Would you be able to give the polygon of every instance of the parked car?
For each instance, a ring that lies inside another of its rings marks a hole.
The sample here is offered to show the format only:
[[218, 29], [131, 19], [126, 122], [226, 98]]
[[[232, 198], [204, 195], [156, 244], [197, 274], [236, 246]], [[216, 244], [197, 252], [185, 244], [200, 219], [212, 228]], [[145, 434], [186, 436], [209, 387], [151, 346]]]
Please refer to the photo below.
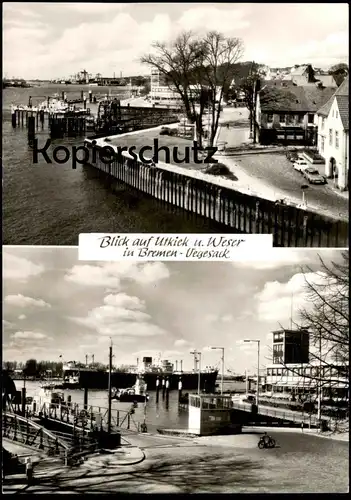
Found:
[[308, 167], [307, 163], [305, 160], [298, 158], [300, 159], [296, 160], [293, 164], [293, 167], [294, 169], [302, 174], [304, 170]]
[[312, 167], [307, 167], [303, 172], [303, 174], [307, 181], [311, 184], [325, 184], [326, 182], [326, 178], [322, 175], [319, 172], [319, 171]]

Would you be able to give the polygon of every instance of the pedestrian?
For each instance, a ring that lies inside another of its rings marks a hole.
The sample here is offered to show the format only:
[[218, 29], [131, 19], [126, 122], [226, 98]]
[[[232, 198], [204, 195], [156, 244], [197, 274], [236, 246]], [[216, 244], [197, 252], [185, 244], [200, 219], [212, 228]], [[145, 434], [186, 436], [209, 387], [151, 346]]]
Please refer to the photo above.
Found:
[[28, 486], [30, 486], [32, 483], [33, 485], [33, 466], [32, 461], [30, 457], [27, 457], [26, 462], [26, 474]]

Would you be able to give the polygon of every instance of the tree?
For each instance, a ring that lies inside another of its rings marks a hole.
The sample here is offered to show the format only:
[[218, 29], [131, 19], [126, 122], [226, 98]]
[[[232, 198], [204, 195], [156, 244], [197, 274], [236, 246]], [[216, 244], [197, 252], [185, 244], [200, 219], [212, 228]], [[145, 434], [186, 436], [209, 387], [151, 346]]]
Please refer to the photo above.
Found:
[[226, 38], [218, 32], [209, 32], [205, 37], [198, 37], [189, 31], [181, 34], [169, 44], [155, 42], [152, 47], [157, 54], [147, 54], [141, 58], [141, 62], [150, 66], [164, 76], [170, 89], [174, 89], [178, 92], [183, 104], [185, 113], [190, 122], [196, 124], [197, 138], [200, 148], [202, 144], [202, 139], [204, 135], [203, 120], [203, 114], [207, 104], [211, 108], [212, 120], [209, 137], [209, 142], [212, 147], [217, 130], [221, 105], [216, 106], [216, 96], [219, 92], [219, 105], [222, 99], [225, 87], [230, 85], [233, 77], [232, 66], [242, 55], [243, 47], [241, 40], [234, 38]]
[[349, 73], [349, 68], [347, 64], [343, 63], [339, 63], [334, 65], [329, 69], [329, 74], [333, 75], [336, 82], [339, 87], [345, 78]]
[[[328, 360], [341, 362], [344, 366], [343, 375], [348, 378], [349, 376], [348, 366], [349, 362], [349, 256], [348, 251], [342, 252], [342, 263], [333, 262], [329, 266], [320, 258], [322, 270], [319, 274], [320, 280], [316, 282], [309, 281], [305, 272], [306, 293], [307, 307], [300, 310], [301, 321], [303, 325], [309, 329], [312, 344], [321, 348], [324, 353], [322, 361], [326, 362]], [[320, 354], [313, 354], [314, 359], [320, 359]], [[312, 272], [308, 267], [308, 272]]]
[[37, 375], [38, 367], [36, 359], [30, 359], [26, 361], [25, 366], [23, 370], [23, 372], [25, 375], [26, 376], [35, 376]]
[[247, 108], [249, 112], [250, 128], [250, 133], [254, 132], [254, 143], [256, 143], [256, 106], [257, 94], [260, 88], [260, 79], [262, 75], [259, 68], [260, 68], [258, 64], [252, 61], [248, 75], [242, 79], [239, 85], [240, 90], [244, 93], [244, 101]]
[[[303, 375], [306, 387], [310, 384], [315, 387], [321, 392], [324, 387], [337, 387], [339, 382], [336, 378], [337, 373], [345, 382], [345, 386], [349, 384], [349, 253], [345, 250], [342, 254], [341, 262], [333, 262], [326, 264], [320, 256], [321, 271], [316, 274], [309, 266], [302, 270], [305, 283], [305, 306], [299, 310], [299, 323], [295, 323], [296, 329], [309, 330], [310, 346], [310, 373]], [[301, 376], [298, 367], [292, 367], [288, 363], [283, 366], [292, 374]]]
[[233, 65], [242, 57], [243, 51], [243, 44], [241, 40], [237, 38], [227, 38], [222, 34], [215, 31], [211, 31], [205, 37], [203, 41], [204, 61], [203, 71], [204, 73], [204, 83], [210, 91], [212, 117], [209, 141], [209, 145], [213, 146], [215, 137], [218, 129], [220, 113], [221, 112], [220, 105], [223, 99], [224, 93], [231, 83], [233, 79], [234, 75]]

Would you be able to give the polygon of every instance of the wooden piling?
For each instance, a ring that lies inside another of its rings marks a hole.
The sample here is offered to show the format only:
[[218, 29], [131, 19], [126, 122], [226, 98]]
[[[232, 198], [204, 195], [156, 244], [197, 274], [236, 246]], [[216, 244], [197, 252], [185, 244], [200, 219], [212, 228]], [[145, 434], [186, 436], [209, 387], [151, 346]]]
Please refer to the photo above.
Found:
[[156, 403], [160, 402], [159, 401], [159, 397], [160, 385], [160, 381], [158, 377], [157, 376], [156, 383]]
[[29, 116], [28, 119], [28, 139], [30, 142], [34, 141], [35, 137], [35, 117], [33, 116]]
[[88, 388], [86, 387], [84, 387], [84, 409], [87, 410], [88, 406]]
[[12, 122], [12, 127], [15, 128], [16, 128], [17, 122], [17, 114], [16, 110], [12, 110], [11, 120]]

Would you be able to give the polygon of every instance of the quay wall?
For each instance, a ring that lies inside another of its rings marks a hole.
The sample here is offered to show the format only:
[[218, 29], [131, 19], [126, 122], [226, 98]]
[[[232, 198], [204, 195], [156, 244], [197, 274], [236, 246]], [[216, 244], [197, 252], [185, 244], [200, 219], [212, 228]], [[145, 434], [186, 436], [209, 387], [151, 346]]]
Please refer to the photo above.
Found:
[[[116, 153], [115, 159], [109, 164], [104, 163], [97, 154], [89, 160], [89, 164], [105, 174], [113, 185], [116, 181], [157, 200], [172, 211], [176, 209], [186, 212], [194, 217], [201, 216], [212, 220], [233, 232], [252, 234], [273, 234], [273, 245], [283, 247], [348, 247], [348, 223], [305, 211], [297, 207], [278, 204], [273, 201], [242, 193], [233, 188], [233, 182], [225, 178], [160, 162], [155, 165], [147, 165], [134, 159], [126, 152], [117, 155], [118, 149], [102, 139], [97, 139], [95, 145], [96, 151], [105, 146], [112, 147]], [[88, 147], [93, 147], [92, 142], [95, 138], [87, 138], [84, 143]]]

